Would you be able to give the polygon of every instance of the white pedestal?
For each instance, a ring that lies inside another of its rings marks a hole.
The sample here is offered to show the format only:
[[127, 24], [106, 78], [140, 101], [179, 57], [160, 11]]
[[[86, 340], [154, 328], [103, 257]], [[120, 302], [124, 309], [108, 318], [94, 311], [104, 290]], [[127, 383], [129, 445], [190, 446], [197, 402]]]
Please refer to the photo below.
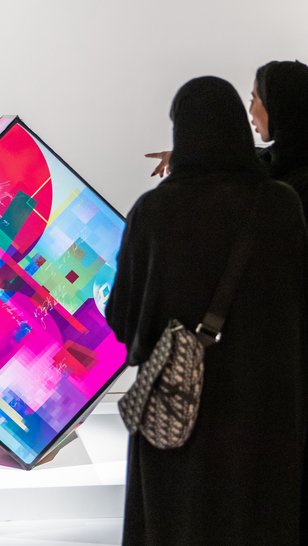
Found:
[[30, 520], [108, 518], [121, 518], [123, 513], [126, 466], [127, 434], [116, 407], [115, 395], [107, 395], [104, 400], [78, 429], [77, 438], [61, 449], [53, 461], [37, 467], [28, 472], [15, 467], [14, 461], [7, 455], [0, 455], [0, 521], [11, 520]]

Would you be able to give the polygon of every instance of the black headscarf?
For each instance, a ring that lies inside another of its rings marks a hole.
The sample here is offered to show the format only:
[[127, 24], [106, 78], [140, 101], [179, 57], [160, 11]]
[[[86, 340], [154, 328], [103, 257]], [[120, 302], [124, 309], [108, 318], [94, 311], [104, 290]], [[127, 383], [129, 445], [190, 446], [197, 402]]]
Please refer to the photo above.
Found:
[[232, 85], [223, 79], [211, 76], [194, 78], [181, 87], [174, 98], [171, 109], [170, 116], [174, 124], [174, 146], [170, 163], [172, 174], [179, 171], [196, 172], [217, 172], [221, 171], [232, 172], [260, 172], [261, 168], [255, 154], [253, 138], [245, 108], [238, 94]]
[[267, 111], [269, 118], [269, 130], [270, 138], [274, 141], [274, 145], [270, 148], [271, 156], [271, 174], [277, 176], [282, 175], [292, 169], [308, 165], [308, 66], [298, 61], [293, 62], [289, 61], [273, 61], [259, 68], [256, 73], [257, 91]]

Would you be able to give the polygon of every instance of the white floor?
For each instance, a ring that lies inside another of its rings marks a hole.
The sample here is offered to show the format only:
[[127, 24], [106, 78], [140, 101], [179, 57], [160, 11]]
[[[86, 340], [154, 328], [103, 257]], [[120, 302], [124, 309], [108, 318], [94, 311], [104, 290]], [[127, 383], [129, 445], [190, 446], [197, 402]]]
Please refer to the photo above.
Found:
[[7, 546], [69, 546], [73, 545], [82, 546], [91, 546], [95, 545], [106, 546], [115, 546], [121, 544], [122, 522], [122, 518], [102, 518], [100, 519], [71, 519], [32, 521], [4, 522], [0, 522], [0, 545]]
[[119, 546], [121, 542], [125, 488], [126, 466], [127, 434], [117, 410], [117, 400], [128, 387], [135, 375], [129, 369], [114, 385], [111, 390], [78, 430], [76, 439], [64, 447], [53, 460], [28, 472], [16, 467], [11, 458], [5, 454], [0, 454], [0, 546], [90, 546], [94, 545], [107, 546]]

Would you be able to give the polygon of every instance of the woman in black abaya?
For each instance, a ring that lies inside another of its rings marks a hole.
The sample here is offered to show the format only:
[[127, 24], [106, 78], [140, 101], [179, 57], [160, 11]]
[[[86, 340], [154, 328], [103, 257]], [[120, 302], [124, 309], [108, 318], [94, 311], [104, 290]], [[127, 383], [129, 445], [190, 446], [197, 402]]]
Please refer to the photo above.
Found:
[[230, 84], [218, 78], [204, 77], [190, 81], [180, 89], [173, 102], [174, 144], [171, 165], [172, 174], [155, 189], [141, 196], [128, 215], [127, 225], [118, 259], [118, 270], [106, 312], [107, 319], [118, 339], [126, 344], [128, 352], [127, 363], [140, 366], [148, 357], [170, 318], [178, 318], [192, 331], [203, 317], [226, 265], [232, 247], [242, 223], [249, 213], [260, 183], [264, 183], [263, 196], [254, 233], [253, 248], [224, 329], [221, 343], [207, 351], [205, 361], [205, 381], [198, 418], [191, 437], [182, 448], [164, 451], [155, 449], [138, 433], [130, 438], [123, 546], [298, 546], [300, 542], [300, 522], [303, 455], [306, 427], [305, 395], [307, 391], [306, 380], [305, 327], [306, 313], [304, 280], [306, 276], [307, 235], [299, 198], [292, 188], [267, 178], [256, 156], [246, 113], [238, 95]]
[[[252, 117], [252, 122], [264, 142], [274, 141], [272, 145], [263, 149], [258, 149], [258, 156], [271, 177], [284, 181], [292, 186], [299, 194], [303, 204], [306, 219], [308, 223], [308, 66], [297, 61], [272, 61], [261, 67], [257, 71], [253, 89], [250, 110]], [[147, 157], [155, 157], [162, 160], [152, 174], [163, 176], [165, 169], [169, 171], [170, 152], [148, 153]]]
[[252, 121], [264, 142], [274, 141], [272, 145], [264, 149], [259, 150], [259, 157], [272, 177], [287, 182], [297, 191], [301, 198], [306, 219], [308, 222], [308, 66], [297, 61], [293, 62], [287, 61], [280, 62], [273, 61], [261, 67], [257, 70], [250, 109]]

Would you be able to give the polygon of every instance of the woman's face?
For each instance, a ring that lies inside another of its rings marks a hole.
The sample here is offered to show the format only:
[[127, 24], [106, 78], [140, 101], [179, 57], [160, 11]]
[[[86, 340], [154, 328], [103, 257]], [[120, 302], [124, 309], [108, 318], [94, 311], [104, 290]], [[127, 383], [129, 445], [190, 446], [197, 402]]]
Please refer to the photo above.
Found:
[[264, 106], [262, 101], [257, 92], [257, 83], [255, 79], [252, 93], [252, 97], [249, 112], [252, 117], [252, 123], [255, 127], [256, 132], [260, 134], [261, 137], [264, 142], [268, 142], [270, 139], [268, 125], [268, 114]]

